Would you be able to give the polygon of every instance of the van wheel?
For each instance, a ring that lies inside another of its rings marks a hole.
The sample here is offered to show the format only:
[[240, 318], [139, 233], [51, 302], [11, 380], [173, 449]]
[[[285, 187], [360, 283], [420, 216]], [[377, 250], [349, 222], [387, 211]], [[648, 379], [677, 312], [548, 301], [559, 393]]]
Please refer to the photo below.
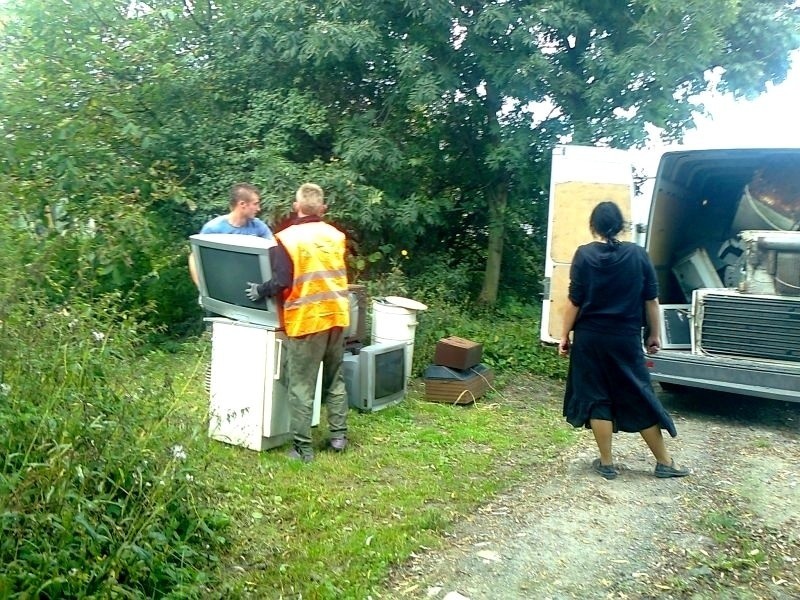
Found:
[[686, 386], [678, 384], [665, 382], [659, 382], [659, 386], [660, 386], [662, 390], [673, 393], [682, 393], [687, 392], [689, 388]]

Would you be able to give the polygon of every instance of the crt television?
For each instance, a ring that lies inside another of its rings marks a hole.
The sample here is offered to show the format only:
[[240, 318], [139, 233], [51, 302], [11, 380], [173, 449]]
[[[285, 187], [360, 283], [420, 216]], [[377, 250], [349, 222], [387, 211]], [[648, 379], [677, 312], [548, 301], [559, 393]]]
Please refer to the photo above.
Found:
[[404, 399], [407, 389], [407, 384], [405, 363], [406, 359], [406, 341], [373, 344], [360, 348], [357, 353], [346, 352], [343, 361], [343, 370], [349, 405], [364, 412], [373, 412], [398, 403]]
[[277, 242], [255, 236], [234, 234], [196, 234], [189, 237], [199, 281], [200, 303], [203, 308], [217, 315], [240, 321], [277, 328], [281, 327], [278, 304], [271, 298], [257, 302], [250, 301], [244, 293], [248, 282], [263, 283], [271, 278], [269, 251]]
[[691, 308], [691, 304], [664, 304], [659, 306], [660, 318], [660, 335], [662, 343], [662, 349], [691, 349], [691, 322], [690, 318]]

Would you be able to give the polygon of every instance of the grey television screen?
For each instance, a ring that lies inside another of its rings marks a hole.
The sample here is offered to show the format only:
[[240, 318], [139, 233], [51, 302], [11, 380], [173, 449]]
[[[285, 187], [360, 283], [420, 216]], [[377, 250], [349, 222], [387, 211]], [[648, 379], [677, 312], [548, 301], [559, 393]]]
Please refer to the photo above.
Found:
[[407, 382], [405, 374], [406, 342], [395, 342], [374, 344], [362, 347], [357, 354], [345, 353], [343, 368], [349, 405], [362, 411], [373, 412], [398, 403], [404, 399], [407, 391]]
[[660, 335], [663, 349], [691, 349], [691, 304], [666, 304], [659, 306], [660, 314]]
[[210, 313], [236, 320], [276, 328], [280, 327], [279, 307], [274, 299], [267, 299], [256, 302], [249, 301], [245, 293], [247, 282], [263, 283], [271, 278], [269, 251], [276, 243], [256, 236], [230, 234], [197, 234], [189, 237], [199, 281], [200, 303]]

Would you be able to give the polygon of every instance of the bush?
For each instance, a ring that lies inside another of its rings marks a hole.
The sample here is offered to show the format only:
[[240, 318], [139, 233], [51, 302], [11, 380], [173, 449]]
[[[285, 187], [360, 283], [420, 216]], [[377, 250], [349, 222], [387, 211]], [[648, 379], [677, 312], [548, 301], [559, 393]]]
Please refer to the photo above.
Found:
[[539, 331], [540, 311], [538, 306], [515, 305], [486, 310], [471, 306], [456, 306], [425, 297], [423, 292], [414, 297], [423, 298], [429, 309], [420, 316], [415, 343], [414, 369], [417, 376], [421, 375], [434, 356], [436, 342], [444, 337], [457, 336], [481, 343], [483, 347], [482, 361], [504, 377], [522, 373], [530, 373], [563, 380], [566, 375], [567, 362], [558, 356], [555, 349], [541, 344]]
[[[177, 397], [168, 374], [155, 378], [137, 347], [143, 334], [136, 316], [119, 312], [116, 294], [88, 300], [73, 293], [71, 303], [56, 308], [37, 298], [36, 290], [25, 281], [26, 268], [13, 263], [14, 251], [7, 246], [0, 263], [0, 404], [0, 565], [0, 597], [62, 598], [67, 597], [199, 597], [204, 595], [208, 568], [217, 562], [216, 551], [226, 519], [208, 507], [205, 490], [194, 480], [195, 467], [185, 451], [199, 434], [183, 425], [176, 410]], [[16, 240], [25, 246], [24, 234]]]

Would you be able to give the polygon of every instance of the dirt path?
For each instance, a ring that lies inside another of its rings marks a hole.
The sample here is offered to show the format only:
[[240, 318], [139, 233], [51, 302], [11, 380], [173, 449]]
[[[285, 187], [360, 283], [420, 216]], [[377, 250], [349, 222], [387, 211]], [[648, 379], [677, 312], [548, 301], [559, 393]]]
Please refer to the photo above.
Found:
[[668, 443], [679, 464], [691, 466], [694, 475], [683, 479], [662, 480], [652, 477], [653, 461], [640, 437], [625, 433], [614, 437], [615, 460], [622, 471], [617, 479], [607, 482], [589, 468], [596, 451], [590, 432], [581, 432], [579, 443], [566, 454], [453, 529], [447, 549], [418, 556], [395, 574], [392, 597], [453, 600], [641, 598], [742, 599], [800, 599], [800, 404], [782, 403], [708, 393], [699, 395], [661, 395], [676, 422], [680, 436]]

